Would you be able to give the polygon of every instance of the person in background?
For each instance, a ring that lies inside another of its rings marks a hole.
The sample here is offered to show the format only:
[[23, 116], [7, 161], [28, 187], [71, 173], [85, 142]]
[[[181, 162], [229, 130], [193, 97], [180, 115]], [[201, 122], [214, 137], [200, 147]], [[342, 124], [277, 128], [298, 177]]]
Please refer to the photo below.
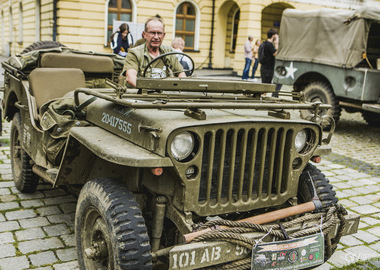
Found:
[[248, 40], [245, 42], [244, 47], [244, 52], [245, 64], [242, 76], [242, 80], [248, 80], [249, 76], [249, 71], [252, 61], [252, 54], [253, 56], [252, 47], [252, 42], [253, 38], [252, 36], [248, 36]]
[[[183, 67], [185, 72], [187, 76], [191, 76], [190, 71], [192, 68], [192, 64], [189, 58], [184, 55], [180, 54], [177, 54], [176, 56]], [[174, 51], [183, 52], [185, 45], [185, 43], [183, 39], [181, 38], [176, 38], [172, 41], [171, 46], [173, 47]]]
[[259, 39], [257, 39], [253, 47], [253, 58], [254, 60], [252, 72], [251, 79], [255, 79], [255, 74], [259, 63], [258, 58], [258, 53], [259, 47], [261, 44], [261, 40]]
[[133, 44], [133, 38], [129, 31], [129, 27], [127, 23], [123, 23], [116, 32], [111, 35], [110, 40], [110, 46], [114, 53], [124, 57], [127, 55], [129, 48], [131, 48]]
[[[132, 48], [127, 55], [122, 74], [126, 73], [126, 78], [127, 84], [133, 87], [136, 87], [137, 77], [143, 77], [145, 69], [152, 60], [163, 54], [173, 51], [173, 48], [162, 44], [165, 36], [165, 26], [161, 18], [151, 17], [146, 21], [143, 36], [146, 41], [146, 44]], [[175, 55], [169, 55], [154, 62], [147, 71], [145, 76], [151, 78], [165, 78], [171, 74], [175, 74], [179, 77], [187, 77], [181, 65]], [[170, 65], [168, 65], [166, 60], [170, 60]]]

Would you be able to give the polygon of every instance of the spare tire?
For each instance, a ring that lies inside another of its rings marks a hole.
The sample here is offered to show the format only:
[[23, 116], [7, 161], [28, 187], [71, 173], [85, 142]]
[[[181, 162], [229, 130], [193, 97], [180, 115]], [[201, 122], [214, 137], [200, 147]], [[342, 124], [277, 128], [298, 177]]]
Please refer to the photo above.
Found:
[[43, 49], [47, 49], [61, 47], [65, 47], [65, 45], [55, 41], [39, 41], [30, 45], [24, 49], [21, 53], [22, 54], [24, 54], [33, 51]]

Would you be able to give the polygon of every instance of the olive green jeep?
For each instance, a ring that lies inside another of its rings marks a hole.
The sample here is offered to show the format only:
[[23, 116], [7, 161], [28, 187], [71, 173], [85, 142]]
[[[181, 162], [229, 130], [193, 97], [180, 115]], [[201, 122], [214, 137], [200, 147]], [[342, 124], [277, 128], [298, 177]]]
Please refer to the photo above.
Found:
[[[51, 183], [53, 187], [62, 187], [78, 195], [75, 223], [78, 262], [81, 269], [191, 269], [212, 267], [233, 269], [308, 268], [321, 264], [334, 252], [341, 236], [356, 233], [360, 216], [347, 214], [339, 204], [332, 186], [323, 174], [311, 162], [319, 163], [322, 155], [331, 151], [328, 145], [335, 127], [331, 117], [319, 117], [317, 111], [327, 109], [329, 105], [301, 102], [297, 93], [280, 92], [281, 98], [268, 97], [266, 93], [274, 92], [274, 86], [241, 81], [211, 80], [194, 77], [157, 79], [138, 78], [136, 90], [124, 87], [119, 79], [124, 60], [118, 56], [77, 51], [52, 43], [50, 48], [38, 48], [12, 57], [1, 63], [5, 71], [4, 116], [11, 124], [11, 158], [13, 175], [16, 187], [22, 192], [34, 192], [40, 180]], [[307, 120], [294, 118], [289, 111], [300, 109], [312, 110], [315, 116]], [[320, 125], [323, 120], [329, 121], [331, 129], [324, 133]], [[169, 55], [160, 55], [165, 64], [170, 65]]]
[[[326, 9], [304, 11], [291, 9], [286, 9], [283, 14], [281, 24], [279, 51], [276, 57], [274, 83], [293, 85], [294, 91], [303, 92], [306, 100], [311, 102], [318, 101], [332, 105], [331, 110], [322, 110], [320, 114], [327, 114], [333, 117], [336, 122], [338, 121], [343, 107], [348, 113], [360, 112], [368, 124], [380, 128], [380, 10], [373, 7], [366, 7], [358, 10], [348, 10]], [[301, 115], [304, 119], [310, 114], [310, 110], [301, 110]]]

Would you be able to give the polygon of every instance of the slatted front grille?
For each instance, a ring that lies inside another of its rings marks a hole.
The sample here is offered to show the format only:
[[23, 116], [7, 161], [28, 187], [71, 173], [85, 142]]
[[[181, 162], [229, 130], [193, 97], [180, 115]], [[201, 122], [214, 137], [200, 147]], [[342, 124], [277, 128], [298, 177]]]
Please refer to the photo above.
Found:
[[200, 185], [198, 201], [200, 205], [211, 205], [241, 202], [246, 203], [258, 199], [264, 199], [269, 196], [280, 195], [288, 190], [290, 150], [293, 140], [293, 130], [282, 128], [274, 129], [256, 128], [222, 129], [206, 132], [203, 139], [204, 145], [203, 150]]

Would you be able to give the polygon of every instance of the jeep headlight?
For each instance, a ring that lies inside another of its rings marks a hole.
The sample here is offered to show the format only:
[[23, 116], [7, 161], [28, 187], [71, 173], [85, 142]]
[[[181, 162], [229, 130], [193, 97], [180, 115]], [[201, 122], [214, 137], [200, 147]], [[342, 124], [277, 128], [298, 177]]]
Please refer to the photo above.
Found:
[[176, 159], [176, 160], [181, 161], [185, 159], [193, 152], [194, 146], [194, 138], [192, 134], [188, 132], [182, 132], [174, 137], [170, 147], [172, 156]]
[[305, 147], [307, 142], [308, 136], [307, 132], [304, 128], [303, 130], [299, 131], [296, 136], [295, 139], [295, 147], [297, 151], [297, 152], [301, 152]]

